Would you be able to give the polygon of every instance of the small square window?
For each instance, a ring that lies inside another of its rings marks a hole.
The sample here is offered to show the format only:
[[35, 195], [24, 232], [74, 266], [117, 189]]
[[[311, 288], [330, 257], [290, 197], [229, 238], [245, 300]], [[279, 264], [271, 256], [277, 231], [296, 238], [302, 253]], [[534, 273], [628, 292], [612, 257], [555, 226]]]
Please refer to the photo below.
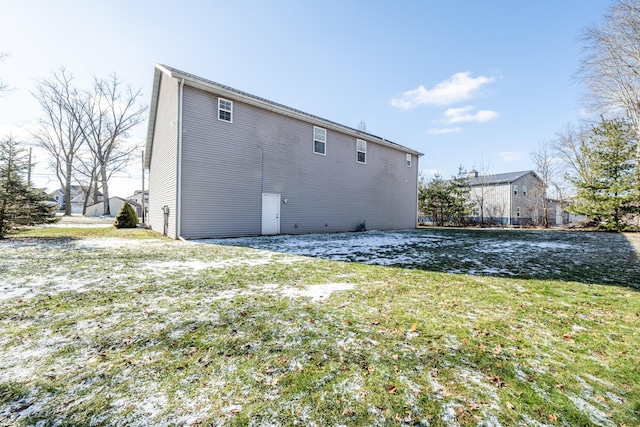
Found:
[[313, 152], [319, 154], [326, 155], [326, 130], [322, 128], [314, 126], [314, 135]]
[[367, 145], [366, 141], [358, 139], [357, 138], [356, 145], [356, 161], [359, 163], [366, 163], [366, 151]]
[[408, 154], [407, 152], [406, 157], [406, 165], [407, 167], [411, 167], [411, 160], [412, 162], [411, 154]]
[[520, 212], [520, 207], [517, 207], [516, 210], [516, 217], [520, 217], [521, 211]]
[[232, 122], [233, 102], [222, 98], [218, 98], [218, 119], [222, 121]]

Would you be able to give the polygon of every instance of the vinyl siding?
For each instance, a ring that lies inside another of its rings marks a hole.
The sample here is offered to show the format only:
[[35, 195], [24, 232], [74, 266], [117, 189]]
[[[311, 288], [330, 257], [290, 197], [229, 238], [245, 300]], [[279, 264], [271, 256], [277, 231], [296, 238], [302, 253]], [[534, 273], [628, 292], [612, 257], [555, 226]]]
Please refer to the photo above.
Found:
[[[532, 223], [536, 210], [539, 217], [542, 213], [542, 207], [539, 192], [542, 190], [541, 183], [533, 174], [527, 174], [516, 180], [511, 185], [510, 193], [512, 208], [512, 224], [516, 225]], [[513, 185], [518, 185], [518, 195], [516, 196], [513, 189]], [[520, 207], [520, 217], [516, 217], [516, 207]], [[527, 186], [527, 194], [523, 195], [523, 186]]]
[[167, 236], [176, 238], [176, 220], [177, 204], [176, 200], [177, 188], [177, 155], [178, 115], [178, 92], [179, 88], [177, 80], [163, 74], [161, 78], [158, 98], [158, 106], [153, 138], [153, 149], [151, 155], [149, 174], [149, 204], [148, 219], [150, 227], [159, 233], [163, 233], [164, 221], [162, 206], [169, 206], [169, 224]]
[[[484, 192], [484, 218], [485, 222], [499, 222], [512, 225], [526, 224], [531, 222], [536, 210], [541, 214], [541, 209], [539, 195], [535, 192], [540, 190], [540, 182], [533, 174], [529, 173], [509, 183], [478, 185], [471, 187], [470, 198], [478, 209]], [[518, 185], [518, 195], [514, 194], [514, 185]], [[527, 195], [523, 195], [523, 186], [527, 186]], [[516, 216], [518, 206], [520, 209], [520, 217]], [[478, 221], [480, 217], [472, 217]]]
[[[480, 204], [484, 205], [483, 214], [485, 222], [501, 222], [506, 224], [510, 214], [510, 185], [506, 184], [491, 184], [493, 185], [476, 186], [471, 188], [470, 197], [480, 212]], [[481, 216], [477, 216], [479, 221]]]
[[417, 184], [417, 157], [413, 155], [411, 168], [405, 165], [406, 152], [367, 141], [366, 164], [356, 163], [356, 138], [327, 129], [326, 155], [313, 154], [313, 124], [265, 110], [234, 100], [233, 124], [217, 120], [217, 96], [185, 85], [183, 115], [182, 212], [181, 235], [186, 238], [224, 237], [261, 234], [261, 193], [277, 193], [288, 202], [281, 205], [281, 234], [346, 231], [353, 230], [365, 219], [368, 229], [399, 229], [416, 227]]

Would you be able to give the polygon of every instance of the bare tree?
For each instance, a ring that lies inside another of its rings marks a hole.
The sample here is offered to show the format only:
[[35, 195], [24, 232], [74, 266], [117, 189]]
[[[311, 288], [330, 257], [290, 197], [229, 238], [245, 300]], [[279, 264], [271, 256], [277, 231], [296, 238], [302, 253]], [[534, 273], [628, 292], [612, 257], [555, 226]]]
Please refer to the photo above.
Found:
[[364, 120], [362, 120], [358, 123], [357, 130], [358, 130], [362, 132], [367, 132], [367, 128], [366, 123]]
[[[614, 114], [623, 111], [631, 122], [637, 137], [640, 141], [640, 0], [615, 0], [601, 24], [593, 24], [584, 28], [581, 40], [584, 44], [585, 54], [581, 62], [577, 77], [585, 83], [589, 91], [587, 99], [588, 105], [597, 113]], [[636, 152], [636, 160], [640, 160], [640, 145]]]
[[484, 158], [482, 158], [480, 166], [480, 171], [477, 171], [474, 166], [468, 177], [473, 180], [472, 183], [477, 184], [472, 187], [470, 194], [472, 205], [478, 206], [481, 225], [484, 225], [487, 217], [487, 194], [489, 190], [487, 180], [489, 169], [489, 165], [484, 163]]
[[584, 125], [577, 128], [571, 124], [567, 124], [562, 130], [557, 133], [554, 142], [554, 147], [557, 154], [565, 167], [565, 176], [580, 178], [586, 182], [591, 175], [590, 171], [590, 167], [583, 154], [584, 148], [589, 146], [590, 129]]
[[555, 151], [552, 144], [548, 141], [544, 141], [539, 143], [535, 150], [530, 153], [530, 157], [536, 167], [536, 171], [542, 182], [535, 187], [541, 187], [532, 189], [535, 196], [534, 210], [540, 205], [542, 212], [542, 217], [539, 223], [545, 228], [549, 227], [549, 207], [547, 189], [552, 185], [558, 169], [555, 155]]
[[[12, 90], [12, 88], [6, 83], [1, 79], [0, 80], [0, 97], [5, 92]], [[0, 62], [4, 61], [9, 55], [5, 52], [0, 52]]]
[[105, 79], [94, 78], [94, 90], [85, 94], [81, 116], [77, 117], [81, 125], [82, 132], [87, 141], [90, 152], [99, 168], [99, 179], [103, 194], [104, 208], [103, 215], [110, 215], [108, 182], [113, 174], [124, 169], [128, 164], [132, 155], [139, 147], [127, 144], [126, 138], [134, 127], [143, 121], [147, 107], [137, 103], [141, 95], [141, 89], [133, 90], [130, 85], [123, 87], [124, 83], [113, 73], [109, 78]]
[[31, 131], [32, 138], [50, 154], [49, 166], [54, 170], [65, 195], [64, 211], [66, 216], [71, 215], [71, 189], [74, 169], [78, 152], [84, 141], [80, 124], [76, 119], [81, 111], [77, 90], [72, 86], [73, 76], [63, 68], [58, 72], [54, 73], [51, 79], [38, 80], [36, 91], [31, 93], [40, 105], [44, 116], [38, 119], [36, 127]]

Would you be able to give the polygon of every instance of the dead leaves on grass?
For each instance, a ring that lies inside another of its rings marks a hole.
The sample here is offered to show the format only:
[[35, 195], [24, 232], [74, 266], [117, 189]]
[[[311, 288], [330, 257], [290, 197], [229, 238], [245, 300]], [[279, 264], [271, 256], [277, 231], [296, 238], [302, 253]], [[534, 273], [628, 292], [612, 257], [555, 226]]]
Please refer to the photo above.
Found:
[[489, 375], [491, 376], [487, 376], [487, 378], [492, 385], [498, 388], [504, 387], [505, 385], [504, 380], [499, 376], [493, 376]]

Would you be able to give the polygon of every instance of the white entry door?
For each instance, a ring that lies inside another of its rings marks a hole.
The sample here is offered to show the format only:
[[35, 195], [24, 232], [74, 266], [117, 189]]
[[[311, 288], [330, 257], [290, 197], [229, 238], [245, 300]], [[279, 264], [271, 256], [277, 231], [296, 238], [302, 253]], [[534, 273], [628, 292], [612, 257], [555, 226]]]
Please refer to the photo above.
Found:
[[276, 235], [280, 233], [280, 194], [262, 193], [262, 235]]

